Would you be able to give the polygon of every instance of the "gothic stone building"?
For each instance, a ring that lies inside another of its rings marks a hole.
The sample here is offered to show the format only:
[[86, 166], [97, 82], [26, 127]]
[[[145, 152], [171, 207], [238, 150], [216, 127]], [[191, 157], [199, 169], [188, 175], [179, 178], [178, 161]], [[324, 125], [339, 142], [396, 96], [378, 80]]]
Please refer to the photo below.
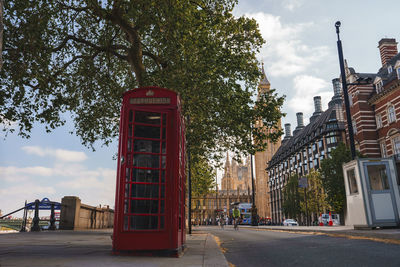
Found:
[[203, 224], [210, 220], [214, 224], [219, 211], [228, 214], [232, 208], [231, 202], [251, 202], [251, 185], [250, 160], [248, 157], [244, 163], [239, 163], [233, 159], [231, 161], [227, 153], [223, 177], [221, 181], [221, 191], [217, 188], [215, 192], [210, 193], [205, 196], [197, 197], [192, 197], [192, 224]]
[[[258, 215], [263, 218], [271, 218], [270, 195], [270, 188], [268, 185], [269, 177], [268, 172], [265, 171], [268, 163], [281, 145], [281, 141], [280, 139], [275, 143], [270, 142], [272, 141], [267, 140], [267, 146], [266, 151], [256, 152], [255, 157], [255, 197], [255, 202], [257, 209]], [[265, 75], [264, 68], [262, 68], [263, 78], [260, 83], [258, 89], [258, 94], [260, 94], [270, 90], [270, 83]], [[255, 122], [255, 127], [264, 127], [262, 121], [260, 120]], [[279, 125], [281, 124], [279, 120]]]

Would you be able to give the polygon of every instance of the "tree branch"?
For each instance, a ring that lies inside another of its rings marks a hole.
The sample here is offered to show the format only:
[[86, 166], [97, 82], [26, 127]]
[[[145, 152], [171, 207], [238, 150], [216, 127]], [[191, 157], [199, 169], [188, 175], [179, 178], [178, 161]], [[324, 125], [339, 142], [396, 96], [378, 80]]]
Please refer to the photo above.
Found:
[[61, 9], [65, 9], [69, 10], [68, 9], [78, 12], [86, 11], [90, 10], [88, 6], [84, 7], [78, 7], [70, 6], [62, 2], [58, 1], [56, 2], [63, 8]]
[[119, 50], [123, 49], [124, 50], [128, 50], [128, 48], [124, 46], [120, 45], [112, 45], [105, 47], [98, 46], [85, 39], [76, 37], [76, 36], [71, 35], [67, 35], [67, 36], [57, 47], [52, 49], [53, 52], [56, 52], [60, 50], [67, 44], [69, 40], [72, 40], [76, 42], [84, 44], [98, 51], [103, 52], [107, 52], [112, 54], [123, 60], [127, 60], [127, 56], [126, 55], [122, 55], [115, 50], [115, 49]]

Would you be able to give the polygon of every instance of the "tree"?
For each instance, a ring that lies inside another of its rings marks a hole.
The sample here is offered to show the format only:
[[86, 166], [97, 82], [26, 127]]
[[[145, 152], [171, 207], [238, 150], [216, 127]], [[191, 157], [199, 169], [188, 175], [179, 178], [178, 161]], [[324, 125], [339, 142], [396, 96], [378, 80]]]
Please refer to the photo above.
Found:
[[323, 187], [322, 177], [319, 171], [315, 170], [316, 169], [311, 169], [309, 173], [306, 177], [307, 177], [308, 187], [306, 188], [307, 194], [307, 211], [306, 208], [304, 190], [300, 190], [300, 194], [301, 204], [300, 202], [301, 209], [304, 214], [308, 214], [313, 213], [318, 215], [323, 212], [329, 208], [325, 191]]
[[332, 150], [329, 158], [325, 158], [321, 163], [321, 171], [323, 178], [323, 185], [327, 195], [327, 200], [329, 204], [333, 210], [339, 213], [343, 223], [344, 217], [344, 211], [346, 207], [346, 198], [344, 180], [343, 172], [342, 167], [343, 163], [349, 162], [351, 159], [351, 154], [349, 150], [344, 143], [340, 143], [334, 150]]
[[215, 186], [215, 182], [216, 173], [205, 158], [201, 158], [197, 157], [192, 159], [192, 192], [193, 196], [200, 197], [207, 195]]
[[301, 209], [300, 204], [301, 200], [299, 192], [298, 174], [293, 174], [289, 179], [283, 190], [283, 197], [282, 210], [286, 217], [291, 218], [295, 218], [297, 219], [301, 213]]
[[[65, 124], [64, 116], [70, 114], [75, 124], [75, 134], [81, 138], [83, 144], [90, 147], [98, 140], [108, 145], [118, 134], [118, 121], [122, 92], [141, 86], [154, 85], [171, 89], [181, 94], [184, 116], [191, 116], [187, 129], [187, 138], [193, 155], [211, 156], [229, 150], [237, 153], [264, 149], [266, 142], [251, 142], [251, 132], [256, 140], [268, 139], [275, 141], [283, 134], [276, 124], [283, 115], [279, 110], [283, 102], [283, 97], [278, 97], [274, 90], [265, 93], [255, 101], [255, 89], [261, 76], [256, 54], [264, 42], [255, 20], [243, 17], [234, 17], [232, 12], [237, 0], [198, 0], [194, 1], [178, 0], [159, 1], [153, 0], [106, 0], [102, 1], [52, 0], [31, 1], [25, 0], [10, 0], [5, 2], [4, 15], [4, 63], [0, 78], [0, 124], [16, 122], [20, 136], [28, 137], [35, 122], [43, 123], [48, 131]], [[262, 118], [265, 126], [273, 131], [262, 131], [249, 125], [257, 118]], [[14, 131], [13, 127], [6, 127], [6, 131]]]
[[1, 71], [3, 64], [2, 55], [3, 39], [3, 7], [3, 0], [0, 0], [0, 71]]

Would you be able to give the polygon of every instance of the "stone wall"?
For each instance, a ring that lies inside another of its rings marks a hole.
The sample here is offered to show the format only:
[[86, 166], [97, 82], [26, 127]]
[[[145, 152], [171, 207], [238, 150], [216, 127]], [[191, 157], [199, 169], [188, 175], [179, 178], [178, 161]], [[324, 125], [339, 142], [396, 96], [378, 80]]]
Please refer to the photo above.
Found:
[[114, 211], [107, 206], [103, 207], [95, 207], [84, 204], [82, 204], [80, 199], [75, 196], [65, 196], [61, 202], [60, 226], [59, 229], [62, 230], [73, 230], [94, 229], [111, 228], [113, 227]]

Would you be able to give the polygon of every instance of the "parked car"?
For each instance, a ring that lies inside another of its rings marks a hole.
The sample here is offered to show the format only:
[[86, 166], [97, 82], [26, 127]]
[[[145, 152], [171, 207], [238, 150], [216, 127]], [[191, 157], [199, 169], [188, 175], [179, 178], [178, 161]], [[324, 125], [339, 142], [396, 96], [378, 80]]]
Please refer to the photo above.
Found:
[[292, 219], [287, 219], [283, 221], [283, 225], [286, 226], [298, 226], [298, 224], [296, 220]]

